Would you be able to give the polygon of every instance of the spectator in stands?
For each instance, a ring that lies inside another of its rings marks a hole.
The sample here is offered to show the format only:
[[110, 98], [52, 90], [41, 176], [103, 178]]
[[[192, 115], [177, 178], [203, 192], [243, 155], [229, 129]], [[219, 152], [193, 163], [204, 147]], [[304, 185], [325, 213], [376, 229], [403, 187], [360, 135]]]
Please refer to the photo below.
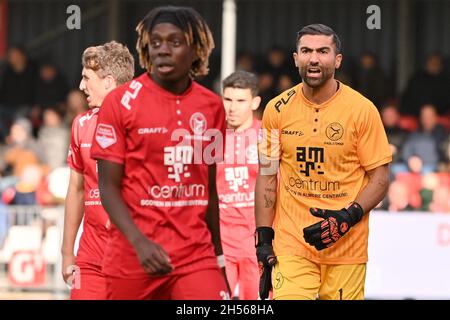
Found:
[[407, 211], [412, 211], [416, 209], [410, 205], [409, 198], [410, 198], [409, 193], [408, 187], [405, 183], [398, 181], [394, 181], [390, 184], [386, 200], [381, 207], [384, 209], [392, 212]]
[[450, 133], [444, 143], [444, 147], [445, 163], [442, 171], [445, 171], [450, 173]]
[[15, 185], [5, 190], [2, 195], [2, 199], [5, 204], [14, 205], [34, 205], [38, 203], [36, 193], [39, 186], [43, 180], [43, 171], [41, 166], [35, 164], [31, 164], [25, 166], [22, 171], [21, 175], [19, 179]]
[[403, 129], [399, 126], [400, 114], [397, 108], [394, 104], [387, 104], [382, 108], [381, 112], [381, 116], [383, 124], [385, 128], [388, 140], [392, 151], [393, 159], [391, 166], [391, 171], [394, 175], [397, 171], [397, 167], [400, 165], [400, 172], [403, 167], [401, 156], [402, 148], [406, 140], [408, 135], [407, 131]]
[[42, 124], [42, 118], [43, 110], [47, 107], [59, 105], [63, 105], [65, 101], [68, 91], [68, 84], [66, 78], [60, 73], [55, 64], [51, 62], [44, 62], [40, 67], [38, 81], [37, 79], [36, 90], [35, 103], [32, 108], [30, 116], [33, 126], [33, 132], [36, 137], [39, 129]]
[[403, 161], [408, 164], [410, 171], [415, 172], [420, 169], [420, 173], [424, 174], [437, 171], [439, 161], [441, 157], [439, 150], [438, 141], [444, 141], [445, 137], [441, 138], [442, 133], [440, 129], [435, 129], [437, 121], [433, 107], [426, 104], [421, 112], [420, 124], [420, 128], [409, 136], [404, 145], [401, 153]]
[[254, 59], [253, 54], [247, 51], [243, 51], [245, 52], [240, 53], [238, 57], [236, 66], [236, 70], [240, 70], [250, 72], [254, 72], [255, 68], [254, 63]]
[[68, 93], [68, 86], [66, 78], [59, 71], [55, 65], [51, 62], [44, 62], [41, 66], [39, 72], [39, 76], [36, 87], [36, 93], [35, 104], [36, 104], [43, 108], [50, 106], [56, 105], [60, 104], [64, 102]]
[[40, 150], [42, 151], [44, 163], [48, 165], [50, 171], [58, 167], [65, 165], [70, 138], [70, 133], [68, 128], [63, 123], [62, 113], [58, 107], [49, 107], [44, 110], [43, 117], [43, 126], [39, 129], [38, 136], [38, 142]]
[[31, 134], [31, 122], [25, 118], [20, 118], [15, 121], [11, 127], [10, 134], [7, 138], [7, 144], [4, 156], [4, 167], [0, 169], [1, 172], [5, 175], [12, 175], [16, 177], [20, 177], [25, 166], [32, 164], [37, 164], [42, 162], [42, 155], [36, 141]]
[[271, 73], [274, 79], [275, 88], [277, 86], [280, 76], [284, 74], [289, 76], [292, 75], [292, 69], [289, 65], [287, 60], [287, 56], [282, 48], [277, 46], [272, 46], [269, 50], [266, 59], [261, 67], [261, 71]]
[[410, 79], [406, 89], [403, 94], [401, 102], [401, 110], [402, 114], [406, 114], [418, 116], [422, 105], [430, 103], [435, 105], [439, 114], [445, 114], [449, 112], [450, 102], [450, 79], [445, 75], [443, 65], [442, 55], [435, 53], [428, 55], [425, 66], [425, 70], [419, 72]]
[[29, 59], [25, 50], [21, 45], [10, 47], [7, 56], [7, 65], [3, 73], [0, 78], [0, 128], [4, 139], [8, 134], [7, 130], [15, 116], [19, 114], [23, 115], [27, 113], [34, 102], [37, 73], [33, 63]]
[[360, 62], [356, 79], [356, 89], [362, 94], [372, 101], [379, 110], [382, 105], [388, 98], [390, 94], [389, 86], [389, 82], [382, 69], [379, 65], [376, 57], [373, 53], [365, 52], [360, 57]]
[[67, 97], [66, 106], [66, 113], [64, 121], [66, 126], [71, 127], [73, 120], [77, 115], [82, 113], [88, 110], [88, 105], [85, 94], [81, 90], [75, 89], [70, 91]]
[[434, 190], [432, 202], [430, 203], [429, 208], [431, 212], [448, 213], [450, 213], [450, 190], [447, 186], [442, 186]]
[[285, 74], [282, 74], [279, 79], [278, 84], [278, 86], [276, 90], [279, 93], [281, 93], [291, 88], [295, 85], [290, 76]]
[[419, 120], [420, 122], [420, 127], [419, 129], [422, 133], [430, 135], [433, 139], [438, 149], [439, 157], [439, 161], [444, 162], [445, 160], [445, 148], [444, 144], [448, 134], [446, 129], [443, 125], [439, 123], [438, 115], [435, 106], [431, 104], [426, 104], [421, 107]]
[[11, 109], [23, 106], [29, 106], [34, 103], [35, 93], [35, 88], [37, 73], [34, 65], [29, 59], [24, 47], [19, 45], [11, 47], [8, 51], [7, 60], [7, 65], [4, 73], [1, 78], [0, 95], [0, 105]]
[[3, 246], [8, 230], [9, 226], [8, 225], [8, 212], [7, 208], [4, 204], [0, 198], [0, 251], [3, 247]]
[[430, 209], [430, 205], [433, 199], [433, 196], [436, 191], [439, 187], [439, 179], [436, 173], [429, 173], [422, 176], [422, 187], [419, 192], [421, 199], [421, 208], [419, 208], [423, 211], [429, 211]]
[[255, 116], [259, 119], [261, 119], [265, 108], [267, 103], [276, 96], [275, 83], [273, 75], [269, 72], [263, 72], [258, 75], [259, 89], [260, 94], [259, 95], [261, 98], [261, 107], [256, 110], [255, 112]]
[[402, 153], [402, 157], [406, 162], [406, 169], [398, 172], [407, 172], [409, 171], [415, 173], [424, 174], [437, 171], [438, 163], [438, 155], [437, 148], [433, 140], [428, 136], [415, 133], [410, 136], [406, 142]]

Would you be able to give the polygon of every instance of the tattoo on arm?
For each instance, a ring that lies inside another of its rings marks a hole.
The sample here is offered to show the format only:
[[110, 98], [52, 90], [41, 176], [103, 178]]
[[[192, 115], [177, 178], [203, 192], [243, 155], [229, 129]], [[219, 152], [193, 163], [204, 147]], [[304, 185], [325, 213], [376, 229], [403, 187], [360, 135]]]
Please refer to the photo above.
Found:
[[264, 193], [265, 207], [266, 208], [272, 208], [274, 204], [274, 201], [271, 199], [265, 194]]
[[265, 203], [264, 207], [267, 208], [273, 208], [275, 202], [274, 199], [276, 195], [276, 189], [268, 187], [265, 187], [265, 194], [263, 195], [264, 197]]

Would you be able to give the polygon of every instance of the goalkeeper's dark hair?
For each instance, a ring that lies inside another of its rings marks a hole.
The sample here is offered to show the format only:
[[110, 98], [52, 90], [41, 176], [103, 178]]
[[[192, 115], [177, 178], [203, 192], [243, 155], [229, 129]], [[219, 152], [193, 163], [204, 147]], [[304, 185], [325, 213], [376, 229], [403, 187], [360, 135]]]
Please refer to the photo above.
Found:
[[299, 31], [297, 32], [296, 47], [298, 46], [299, 41], [303, 35], [321, 35], [332, 36], [333, 40], [333, 42], [335, 45], [335, 50], [336, 54], [340, 54], [342, 49], [341, 42], [336, 32], [330, 27], [323, 24], [311, 24], [304, 27]]
[[209, 71], [208, 66], [208, 60], [211, 52], [214, 47], [214, 42], [211, 31], [202, 16], [195, 10], [189, 7], [164, 6], [158, 7], [150, 11], [139, 23], [136, 28], [138, 35], [136, 47], [139, 56], [140, 66], [150, 71], [151, 65], [148, 49], [149, 48], [151, 31], [153, 28], [157, 19], [160, 15], [172, 15], [176, 22], [176, 24], [184, 33], [188, 45], [193, 46], [198, 59], [191, 65], [190, 75], [194, 78], [207, 75]]

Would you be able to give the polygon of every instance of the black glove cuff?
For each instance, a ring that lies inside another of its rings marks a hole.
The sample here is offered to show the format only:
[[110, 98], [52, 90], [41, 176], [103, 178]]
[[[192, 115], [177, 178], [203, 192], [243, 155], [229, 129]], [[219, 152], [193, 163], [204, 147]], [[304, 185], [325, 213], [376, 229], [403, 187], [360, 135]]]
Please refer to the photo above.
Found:
[[360, 221], [364, 213], [364, 211], [360, 205], [356, 202], [352, 202], [347, 208], [347, 210], [353, 222], [352, 226], [353, 225], [354, 225]]
[[272, 245], [272, 241], [274, 238], [274, 232], [273, 228], [269, 227], [257, 227], [255, 233], [255, 246], [257, 247], [263, 244], [267, 244]]

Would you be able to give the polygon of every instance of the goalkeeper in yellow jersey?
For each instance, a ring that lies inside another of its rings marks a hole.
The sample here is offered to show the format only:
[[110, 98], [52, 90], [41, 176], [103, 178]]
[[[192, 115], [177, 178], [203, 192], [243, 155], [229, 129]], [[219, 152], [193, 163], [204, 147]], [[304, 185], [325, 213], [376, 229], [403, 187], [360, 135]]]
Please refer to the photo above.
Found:
[[321, 24], [304, 26], [298, 33], [296, 51], [293, 56], [303, 82], [284, 92], [267, 104], [262, 121], [262, 132], [258, 143], [260, 167], [255, 189], [256, 249], [261, 272], [260, 295], [264, 299], [273, 286], [273, 299], [363, 299], [367, 257], [369, 212], [383, 199], [387, 191], [389, 166], [392, 158], [387, 139], [378, 111], [371, 101], [333, 77], [342, 60], [341, 45], [338, 35], [329, 27]]

